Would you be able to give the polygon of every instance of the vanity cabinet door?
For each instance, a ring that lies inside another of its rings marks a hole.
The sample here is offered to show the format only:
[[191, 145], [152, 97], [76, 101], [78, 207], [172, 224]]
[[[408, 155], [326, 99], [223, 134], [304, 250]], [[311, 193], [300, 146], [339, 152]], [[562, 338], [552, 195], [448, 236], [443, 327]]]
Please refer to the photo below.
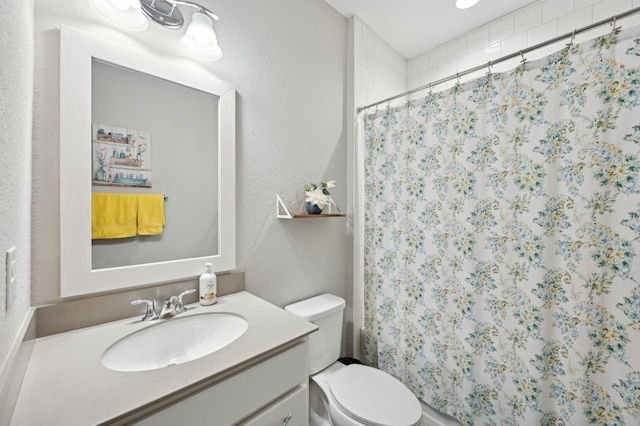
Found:
[[[160, 410], [133, 424], [153, 426], [178, 425], [201, 426], [225, 426], [238, 424], [242, 419], [251, 418], [252, 413], [262, 413], [263, 407], [269, 408], [294, 390], [299, 390], [300, 385], [304, 385], [302, 391], [306, 396], [301, 406], [304, 411], [303, 419], [308, 417], [307, 383], [308, 379], [307, 354], [307, 343], [305, 341], [295, 346], [261, 362], [187, 398]], [[298, 425], [304, 423], [292, 423]]]
[[304, 426], [308, 425], [308, 389], [306, 384], [300, 386], [276, 402], [245, 422], [241, 423], [242, 426]]

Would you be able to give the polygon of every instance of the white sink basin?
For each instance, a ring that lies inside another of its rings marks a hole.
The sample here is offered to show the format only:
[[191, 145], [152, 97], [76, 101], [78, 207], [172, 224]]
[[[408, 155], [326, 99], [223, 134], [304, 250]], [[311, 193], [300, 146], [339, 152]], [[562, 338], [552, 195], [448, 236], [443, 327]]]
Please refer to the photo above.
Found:
[[111, 370], [122, 371], [141, 371], [157, 369], [194, 360], [214, 352], [228, 345], [240, 337], [248, 329], [248, 323], [243, 317], [230, 313], [208, 313], [162, 320], [156, 324], [122, 338], [111, 346], [104, 352], [102, 360], [103, 365]]

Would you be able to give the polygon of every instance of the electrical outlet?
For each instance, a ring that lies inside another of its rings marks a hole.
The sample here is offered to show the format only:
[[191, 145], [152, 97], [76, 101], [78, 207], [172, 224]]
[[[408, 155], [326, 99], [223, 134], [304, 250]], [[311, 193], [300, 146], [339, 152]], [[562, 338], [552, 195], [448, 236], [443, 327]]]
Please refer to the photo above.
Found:
[[9, 310], [15, 300], [17, 291], [16, 261], [17, 249], [16, 247], [11, 247], [6, 253], [6, 309]]

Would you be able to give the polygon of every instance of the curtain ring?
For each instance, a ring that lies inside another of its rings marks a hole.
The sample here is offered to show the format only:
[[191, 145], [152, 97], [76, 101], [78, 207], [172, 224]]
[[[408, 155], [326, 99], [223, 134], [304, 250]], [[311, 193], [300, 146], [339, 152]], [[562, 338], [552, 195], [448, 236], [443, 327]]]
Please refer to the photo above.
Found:
[[488, 77], [491, 77], [492, 75], [492, 69], [493, 65], [491, 61], [489, 60], [487, 64], [488, 71], [487, 73]]
[[570, 41], [566, 45], [567, 48], [572, 46], [574, 44], [575, 40], [576, 29], [575, 31], [575, 28], [572, 32]]
[[611, 20], [612, 32], [612, 33], [616, 33], [620, 31], [621, 27], [620, 28], [617, 24], [617, 16], [612, 16]]
[[520, 50], [521, 61], [520, 61], [523, 66], [526, 62], [526, 59], [522, 50]]

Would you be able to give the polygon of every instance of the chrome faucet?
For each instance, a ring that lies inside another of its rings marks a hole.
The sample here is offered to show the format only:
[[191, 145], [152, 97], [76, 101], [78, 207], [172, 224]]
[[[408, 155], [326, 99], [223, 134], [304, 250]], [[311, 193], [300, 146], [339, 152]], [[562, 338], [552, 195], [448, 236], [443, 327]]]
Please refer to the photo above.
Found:
[[186, 311], [187, 309], [184, 304], [183, 297], [186, 295], [194, 293], [197, 289], [189, 289], [176, 296], [172, 296], [165, 299], [162, 304], [160, 312], [156, 312], [154, 300], [146, 299], [135, 300], [130, 303], [133, 305], [137, 305], [142, 304], [146, 305], [145, 315], [142, 317], [142, 321], [151, 321], [168, 317], [173, 317]]
[[141, 299], [139, 300], [135, 300], [130, 303], [133, 305], [146, 304], [146, 309], [145, 314], [142, 318], [142, 321], [150, 321], [158, 319], [158, 315], [155, 310], [154, 301], [150, 299]]
[[177, 296], [172, 296], [165, 299], [163, 302], [161, 310], [158, 316], [160, 319], [176, 315], [176, 306], [178, 302]]
[[187, 309], [185, 305], [184, 304], [184, 299], [183, 301], [184, 296], [191, 294], [192, 294], [197, 290], [195, 289], [190, 289], [180, 293], [177, 297], [177, 301], [175, 305], [175, 311], [176, 315], [180, 314], [186, 311]]

